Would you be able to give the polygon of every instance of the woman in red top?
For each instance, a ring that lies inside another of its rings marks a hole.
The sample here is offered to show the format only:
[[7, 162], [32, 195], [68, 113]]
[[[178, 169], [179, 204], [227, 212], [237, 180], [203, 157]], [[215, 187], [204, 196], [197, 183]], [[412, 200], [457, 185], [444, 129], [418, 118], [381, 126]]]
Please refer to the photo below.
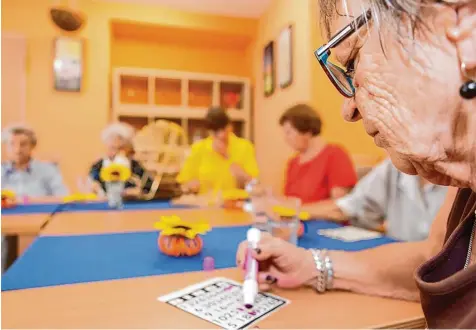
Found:
[[288, 163], [285, 180], [284, 195], [300, 198], [303, 204], [308, 204], [331, 198], [338, 198], [344, 196], [357, 183], [357, 176], [351, 160], [346, 151], [337, 145], [328, 144], [320, 137], [321, 127], [321, 121], [317, 113], [310, 106], [303, 104], [298, 104], [287, 110], [280, 118], [280, 124], [283, 128], [286, 142], [298, 153]]

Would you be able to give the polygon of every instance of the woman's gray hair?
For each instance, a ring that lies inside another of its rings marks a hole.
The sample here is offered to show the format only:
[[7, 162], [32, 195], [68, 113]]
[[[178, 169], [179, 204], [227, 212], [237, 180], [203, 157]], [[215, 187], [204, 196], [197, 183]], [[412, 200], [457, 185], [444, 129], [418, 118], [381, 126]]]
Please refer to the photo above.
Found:
[[[370, 0], [366, 1], [360, 0], [362, 5], [362, 13], [369, 9], [372, 11], [372, 21], [380, 32], [381, 22], [385, 22], [386, 26], [396, 27], [397, 33], [401, 31], [403, 19], [401, 18], [406, 18], [405, 31], [410, 32], [414, 34], [417, 29], [426, 26], [424, 21], [421, 16], [423, 8], [436, 3], [445, 3], [449, 5], [458, 5], [466, 3], [472, 0]], [[347, 10], [347, 2], [357, 0], [341, 0], [343, 3], [344, 12], [340, 12], [337, 7], [338, 0], [319, 0], [320, 8], [320, 21], [322, 30], [325, 31], [328, 40], [331, 36], [331, 25], [337, 16], [351, 16]]]
[[101, 134], [101, 138], [103, 142], [106, 142], [112, 138], [118, 136], [125, 140], [127, 144], [128, 143], [132, 143], [133, 137], [134, 139], [135, 132], [134, 128], [130, 125], [125, 123], [120, 122], [117, 122], [110, 124], [103, 130]]
[[8, 142], [14, 134], [15, 135], [19, 135], [21, 134], [26, 136], [29, 138], [30, 142], [33, 146], [36, 146], [37, 142], [37, 138], [35, 132], [31, 128], [26, 125], [22, 124], [16, 124], [11, 126], [10, 126], [3, 130], [2, 135], [2, 142]]

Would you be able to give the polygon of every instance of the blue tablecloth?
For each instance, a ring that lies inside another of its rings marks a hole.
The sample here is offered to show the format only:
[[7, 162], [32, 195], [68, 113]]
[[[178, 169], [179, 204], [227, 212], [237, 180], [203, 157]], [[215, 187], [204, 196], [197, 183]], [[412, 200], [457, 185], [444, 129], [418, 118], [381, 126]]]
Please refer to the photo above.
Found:
[[[107, 211], [112, 209], [107, 204], [107, 202], [91, 202], [87, 203], [79, 203], [61, 204], [53, 203], [31, 204], [19, 205], [13, 208], [6, 209], [2, 209], [1, 215], [21, 214], [44, 213], [63, 212], [100, 211]], [[189, 207], [187, 206], [181, 206], [171, 205], [169, 201], [131, 201], [124, 204], [124, 210], [150, 210], [159, 209], [182, 208]]]
[[[215, 228], [203, 237], [204, 241], [204, 248], [201, 254], [193, 257], [180, 258], [168, 257], [159, 252], [157, 246], [158, 232], [126, 233], [99, 235], [40, 237], [30, 247], [10, 268], [2, 277], [2, 291], [106, 280], [196, 271], [202, 270], [204, 257], [209, 256], [214, 258], [216, 268], [226, 268], [235, 266], [235, 255], [237, 246], [246, 236], [247, 226]], [[300, 239], [299, 245], [306, 248], [322, 248], [353, 251], [365, 249], [392, 242], [393, 240], [386, 237], [350, 243], [317, 235], [317, 230], [327, 228], [337, 228], [337, 224], [321, 221], [312, 221], [307, 223], [308, 227], [307, 233]]]

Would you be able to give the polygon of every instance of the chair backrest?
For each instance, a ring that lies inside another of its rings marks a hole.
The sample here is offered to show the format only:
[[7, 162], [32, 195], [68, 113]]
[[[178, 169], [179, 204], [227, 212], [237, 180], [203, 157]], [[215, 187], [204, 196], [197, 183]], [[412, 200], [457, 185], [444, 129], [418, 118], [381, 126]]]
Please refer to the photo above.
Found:
[[378, 164], [382, 159], [382, 157], [377, 155], [357, 154], [353, 154], [351, 155], [357, 174], [359, 180], [372, 170], [374, 166]]
[[135, 158], [150, 172], [155, 175], [161, 175], [164, 173], [177, 173], [180, 169], [185, 157], [185, 153], [188, 148], [187, 136], [182, 127], [174, 122], [163, 120], [158, 120], [143, 127], [136, 135], [134, 139], [134, 144]]

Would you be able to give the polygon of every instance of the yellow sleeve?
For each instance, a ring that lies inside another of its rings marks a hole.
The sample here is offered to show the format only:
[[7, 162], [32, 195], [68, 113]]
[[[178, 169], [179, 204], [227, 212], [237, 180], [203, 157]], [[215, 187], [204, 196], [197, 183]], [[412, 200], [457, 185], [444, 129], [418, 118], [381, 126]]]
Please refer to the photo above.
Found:
[[256, 158], [255, 149], [251, 142], [246, 143], [245, 151], [243, 156], [244, 164], [244, 169], [248, 175], [249, 175], [254, 178], [258, 177], [259, 173], [259, 170]]
[[199, 144], [192, 144], [191, 151], [189, 155], [185, 160], [183, 165], [176, 179], [180, 184], [186, 183], [193, 180], [198, 179], [198, 172], [199, 164], [201, 156], [201, 149]]

